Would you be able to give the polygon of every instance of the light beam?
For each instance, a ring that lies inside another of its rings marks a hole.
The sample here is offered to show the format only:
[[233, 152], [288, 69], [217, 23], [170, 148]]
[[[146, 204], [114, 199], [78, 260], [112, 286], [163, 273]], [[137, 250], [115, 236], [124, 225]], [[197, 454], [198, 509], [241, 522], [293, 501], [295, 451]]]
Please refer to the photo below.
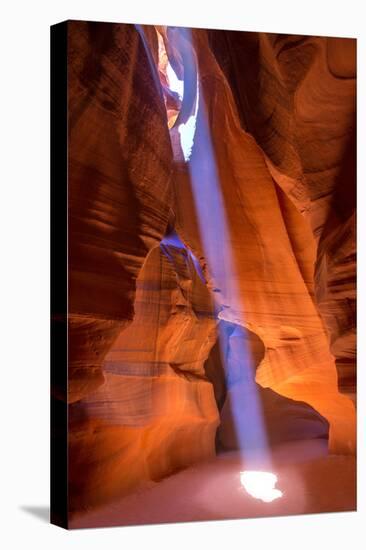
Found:
[[[232, 252], [232, 242], [220, 177], [203, 95], [200, 91], [199, 69], [192, 42], [190, 29], [175, 29], [171, 36], [174, 48], [181, 52], [184, 63], [184, 73], [190, 75], [186, 83], [178, 79], [168, 60], [167, 69], [167, 79], [172, 91], [177, 92], [184, 105], [184, 92], [192, 94], [192, 86], [196, 84], [196, 91], [194, 111], [185, 123], [178, 126], [181, 147], [188, 168], [203, 250], [210, 276], [210, 286], [223, 296], [229, 305], [224, 306], [216, 299], [216, 313], [218, 318], [225, 307], [235, 308], [235, 322], [237, 326], [230, 336], [235, 338], [235, 355], [242, 358], [241, 366], [242, 376], [245, 381], [245, 388], [238, 398], [238, 392], [232, 392], [231, 407], [239, 448], [243, 457], [243, 461], [250, 469], [240, 472], [240, 480], [248, 494], [265, 502], [270, 502], [282, 496], [282, 492], [275, 488], [277, 475], [268, 471], [259, 471], [251, 468], [261, 466], [270, 467], [271, 462], [263, 414], [250, 353], [243, 332], [245, 326], [243, 298], [239, 290], [238, 276]], [[222, 350], [228, 341], [224, 323], [218, 322], [218, 328]], [[228, 353], [222, 357], [226, 373], [230, 373], [230, 344]], [[176, 152], [176, 160], [180, 161], [182, 155]], [[196, 82], [192, 83], [192, 75], [196, 73]]]

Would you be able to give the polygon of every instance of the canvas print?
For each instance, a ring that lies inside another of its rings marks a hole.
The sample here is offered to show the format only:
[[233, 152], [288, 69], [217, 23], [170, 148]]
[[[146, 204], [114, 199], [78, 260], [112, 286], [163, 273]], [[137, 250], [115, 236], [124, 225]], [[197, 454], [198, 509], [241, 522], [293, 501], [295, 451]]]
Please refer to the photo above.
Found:
[[52, 296], [51, 487], [52, 522], [69, 529], [352, 511], [356, 510], [356, 222], [356, 39], [345, 38], [115, 23], [68, 21], [51, 27]]

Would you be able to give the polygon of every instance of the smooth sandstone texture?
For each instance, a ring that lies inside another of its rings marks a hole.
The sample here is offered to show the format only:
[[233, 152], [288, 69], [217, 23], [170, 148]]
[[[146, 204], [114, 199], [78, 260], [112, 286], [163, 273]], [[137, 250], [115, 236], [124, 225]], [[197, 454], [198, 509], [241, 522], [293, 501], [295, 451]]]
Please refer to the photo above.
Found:
[[253, 135], [264, 153], [270, 173], [292, 202], [309, 222], [317, 246], [314, 278], [316, 301], [330, 339], [330, 349], [337, 359], [339, 389], [353, 398], [355, 390], [355, 282], [356, 272], [355, 259], [356, 153], [355, 134], [356, 84], [356, 40], [349, 39], [219, 31], [211, 31], [211, 44], [229, 81], [236, 101], [242, 126]]
[[[194, 202], [192, 188], [187, 171], [181, 171], [175, 179], [175, 205], [178, 231], [203, 263], [207, 277], [217, 291], [216, 296], [222, 307], [219, 317], [227, 321], [241, 323], [260, 337], [265, 347], [265, 355], [257, 370], [256, 380], [261, 386], [270, 388], [285, 397], [305, 402], [315, 408], [330, 424], [329, 441], [332, 452], [353, 453], [355, 448], [355, 411], [351, 401], [339, 393], [334, 358], [330, 352], [327, 334], [314, 299], [313, 286], [310, 279], [310, 265], [315, 262], [316, 245], [306, 218], [300, 216], [291, 202], [281, 197], [269, 170], [265, 157], [251, 135], [245, 132], [241, 126], [231, 90], [210, 49], [205, 34], [197, 30], [193, 38], [198, 59], [202, 96], [191, 163], [205, 145], [200, 133], [205, 117], [209, 126], [214, 156], [229, 228], [228, 242], [220, 243], [220, 247], [234, 251], [236, 285], [239, 289], [240, 299], [227, 293], [229, 273], [219, 266], [214, 274], [206, 262], [200, 225], [191, 214], [200, 215]], [[210, 188], [209, 169], [202, 165], [200, 184]]]
[[120, 25], [78, 22], [69, 22], [69, 196], [69, 321], [70, 325], [69, 402], [76, 401], [103, 383], [102, 361], [111, 344], [122, 327], [132, 320], [136, 278], [148, 252], [164, 235], [168, 220], [170, 200], [171, 149], [164, 108], [142, 40], [133, 25]]
[[[227, 324], [225, 331], [226, 337], [221, 339], [221, 354], [227, 357], [225, 368], [226, 390], [220, 413], [220, 423], [217, 434], [220, 450], [242, 449], [244, 459], [247, 454], [247, 450], [241, 443], [234, 411], [238, 409], [236, 404], [240, 403], [240, 416], [246, 429], [245, 419], [255, 422], [252, 409], [254, 400], [258, 401], [260, 409], [260, 421], [264, 426], [267, 444], [269, 448], [288, 441], [303, 440], [311, 440], [320, 438], [328, 439], [329, 423], [311, 407], [306, 403], [287, 398], [268, 388], [263, 388], [259, 385], [248, 385], [248, 376], [254, 380], [256, 368], [263, 359], [265, 352], [264, 345], [258, 336], [244, 328], [238, 329], [238, 325]], [[217, 366], [214, 372], [210, 373], [214, 388], [218, 394], [221, 389]], [[249, 352], [243, 357], [242, 348], [242, 340], [246, 340], [244, 348]]]
[[[207, 123], [228, 227], [227, 240], [216, 245], [220, 258], [225, 250], [232, 250], [233, 272], [209, 261], [202, 232], [210, 233], [218, 220], [213, 215], [202, 228], [202, 205], [196, 204], [188, 165], [173, 163], [173, 149], [180, 146], [176, 130], [168, 130], [167, 109], [159, 76], [157, 36], [154, 27], [144, 27], [144, 41], [134, 25], [69, 22], [69, 36], [69, 404], [70, 512], [78, 513], [135, 490], [142, 482], [155, 481], [195, 462], [212, 458], [217, 448], [237, 448], [230, 398], [240, 399], [246, 392], [240, 380], [240, 357], [226, 373], [217, 349], [219, 322], [243, 326], [243, 337], [255, 342], [250, 358], [267, 424], [270, 443], [308, 437], [326, 437], [329, 425], [329, 448], [334, 454], [355, 452], [355, 414], [352, 400], [339, 392], [354, 394], [354, 235], [352, 181], [340, 177], [354, 171], [352, 145], [347, 146], [352, 129], [354, 82], [351, 41], [195, 30], [191, 38], [199, 69], [200, 101], [191, 160], [205, 158], [207, 143], [204, 129]], [[210, 193], [210, 172], [204, 162], [199, 169], [200, 185]], [[238, 293], [232, 293], [228, 277], [234, 277]], [[228, 342], [228, 353], [235, 351], [235, 342]]]
[[[127, 492], [141, 481], [156, 480], [192, 463], [212, 457], [215, 453], [215, 434], [219, 418], [212, 384], [206, 378], [203, 365], [216, 338], [216, 325], [209, 293], [196, 272], [191, 258], [184, 246], [161, 244], [150, 252], [137, 280], [134, 320], [117, 338], [104, 361], [105, 383], [97, 390], [71, 406], [72, 418], [70, 441], [70, 455], [73, 466], [70, 480], [72, 492], [77, 500], [77, 507], [98, 505], [104, 498]], [[83, 446], [88, 451], [81, 461], [79, 452]]]
[[[90, 418], [82, 406], [81, 415], [75, 416], [73, 406], [108, 383], [103, 366], [104, 357], [119, 334], [133, 319], [136, 280], [148, 252], [160, 242], [166, 230], [171, 202], [171, 187], [170, 183], [172, 155], [165, 110], [157, 78], [141, 37], [133, 25], [69, 22], [68, 27], [69, 157], [69, 306], [68, 319], [69, 341], [69, 385], [67, 398], [70, 405], [69, 446], [70, 510], [95, 503], [139, 482], [142, 469], [132, 463], [126, 478], [120, 467], [129, 463], [125, 456], [134, 458], [133, 448], [139, 454], [139, 441], [134, 428], [107, 425], [103, 415]], [[66, 399], [55, 387], [53, 392], [57, 398]], [[148, 36], [157, 39], [151, 28]]]

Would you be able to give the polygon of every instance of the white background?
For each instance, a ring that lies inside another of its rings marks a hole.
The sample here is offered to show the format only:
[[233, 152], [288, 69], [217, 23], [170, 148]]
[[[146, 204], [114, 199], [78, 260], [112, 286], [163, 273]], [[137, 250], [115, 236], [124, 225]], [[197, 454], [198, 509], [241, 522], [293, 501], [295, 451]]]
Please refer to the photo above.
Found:
[[[0, 382], [1, 427], [0, 438], [0, 544], [4, 549], [45, 548], [111, 549], [118, 548], [200, 549], [263, 548], [269, 547], [302, 550], [361, 548], [361, 534], [366, 532], [365, 495], [365, 388], [364, 347], [365, 305], [364, 286], [365, 268], [363, 240], [366, 214], [364, 210], [365, 162], [365, 41], [362, 32], [366, 30], [362, 10], [363, 1], [307, 0], [246, 2], [234, 0], [220, 2], [135, 0], [131, 2], [100, 0], [50, 2], [33, 0], [6, 2], [1, 3], [0, 127], [1, 131], [0, 198], [1, 247], [0, 252], [1, 309], [0, 322], [1, 359]], [[65, 19], [81, 19], [226, 28], [249, 30], [358, 37], [359, 129], [359, 197], [358, 201], [359, 221], [359, 361], [358, 366], [359, 402], [359, 512], [349, 513], [218, 522], [87, 530], [66, 532], [25, 511], [24, 507], [47, 507], [49, 500], [49, 25]]]

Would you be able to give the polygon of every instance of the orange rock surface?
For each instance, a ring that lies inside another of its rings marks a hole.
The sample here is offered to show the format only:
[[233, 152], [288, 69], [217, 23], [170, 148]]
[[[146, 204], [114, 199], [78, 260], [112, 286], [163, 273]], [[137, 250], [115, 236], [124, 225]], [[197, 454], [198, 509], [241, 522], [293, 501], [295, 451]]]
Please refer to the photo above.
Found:
[[[212, 31], [213, 48], [232, 86], [242, 126], [253, 135], [264, 153], [268, 168], [273, 178], [307, 221], [313, 233], [316, 259], [315, 272], [311, 275], [314, 280], [316, 301], [330, 340], [330, 349], [337, 359], [339, 389], [353, 398], [355, 387], [355, 233], [356, 152], [355, 141], [356, 39]], [[223, 48], [223, 34], [226, 42]]]
[[[70, 484], [73, 494], [78, 495], [78, 505], [82, 505], [91, 506], [111, 495], [122, 494], [143, 481], [156, 480], [192, 463], [212, 457], [215, 453], [215, 435], [219, 417], [212, 384], [206, 379], [203, 365], [216, 338], [216, 326], [209, 293], [199, 278], [185, 249], [162, 244], [150, 251], [137, 280], [134, 320], [126, 329], [122, 330], [104, 360], [104, 384], [71, 406], [70, 447], [70, 459], [71, 467]], [[80, 459], [81, 447], [87, 454]]]
[[[199, 206], [195, 203], [189, 164], [173, 162], [178, 143], [176, 129], [169, 130], [166, 105], [158, 60], [158, 37], [154, 27], [144, 27], [144, 34], [133, 25], [69, 22], [69, 445], [70, 511], [78, 512], [134, 490], [142, 482], [157, 480], [195, 462], [211, 458], [215, 453], [215, 438], [219, 447], [236, 448], [229, 399], [241, 399], [240, 356], [229, 373], [224, 372], [217, 347], [220, 322], [241, 325], [244, 339], [250, 339], [250, 361], [259, 391], [272, 443], [281, 424], [280, 440], [305, 437], [326, 436], [329, 424], [329, 448], [332, 453], [349, 454], [355, 453], [355, 409], [351, 398], [355, 385], [354, 356], [355, 243], [354, 224], [354, 153], [353, 130], [355, 91], [354, 42], [350, 40], [220, 31], [193, 30], [192, 46], [197, 62], [200, 94], [191, 163], [205, 153], [204, 124], [208, 125], [228, 229], [227, 238], [216, 251], [232, 250], [234, 273], [211, 262], [205, 250]], [[187, 61], [169, 42], [169, 34], [160, 28], [178, 72]], [[210, 187], [210, 173], [203, 162], [200, 172], [200, 185]], [[235, 338], [227, 341], [227, 353], [235, 356]], [[209, 233], [217, 221], [213, 215], [203, 230]], [[230, 387], [229, 380], [235, 379], [235, 364], [239, 365], [238, 381]], [[234, 277], [238, 294], [231, 292], [230, 277]], [[67, 398], [54, 388], [57, 399]]]

